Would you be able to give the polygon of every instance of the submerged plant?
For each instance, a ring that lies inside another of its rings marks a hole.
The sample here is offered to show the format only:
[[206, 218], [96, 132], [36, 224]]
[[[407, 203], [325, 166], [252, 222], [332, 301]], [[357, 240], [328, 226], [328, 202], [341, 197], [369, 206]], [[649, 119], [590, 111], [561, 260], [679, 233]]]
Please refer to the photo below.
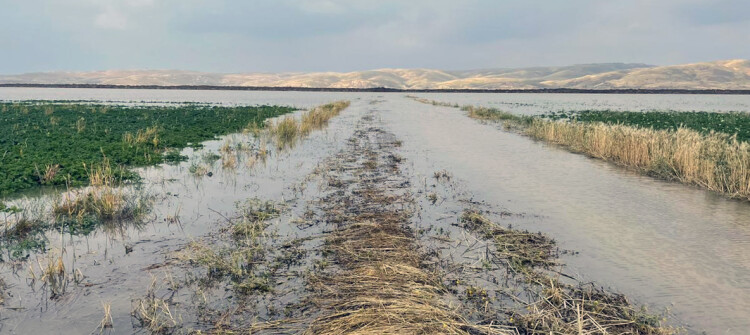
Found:
[[81, 190], [73, 191], [64, 195], [53, 204], [53, 213], [57, 216], [56, 226], [67, 229], [71, 234], [87, 234], [100, 225], [104, 224], [139, 221], [149, 211], [151, 204], [150, 198], [140, 193], [129, 192], [118, 186], [120, 181], [106, 159], [101, 165], [90, 167], [89, 172], [90, 186]]

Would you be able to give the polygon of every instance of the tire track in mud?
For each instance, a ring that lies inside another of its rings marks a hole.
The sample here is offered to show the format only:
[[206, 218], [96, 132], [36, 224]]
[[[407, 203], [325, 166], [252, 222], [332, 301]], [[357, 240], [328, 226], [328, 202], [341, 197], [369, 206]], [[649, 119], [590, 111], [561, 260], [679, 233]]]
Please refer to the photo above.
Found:
[[332, 265], [310, 276], [307, 283], [311, 293], [308, 301], [321, 311], [304, 332], [310, 334], [332, 334], [355, 333], [373, 334], [392, 333], [498, 334], [511, 333], [505, 329], [494, 326], [472, 324], [446, 301], [436, 254], [427, 252], [419, 245], [414, 231], [408, 225], [416, 209], [409, 179], [398, 169], [402, 159], [394, 152], [400, 143], [393, 135], [380, 128], [372, 111], [362, 117], [352, 138], [348, 139], [347, 148], [324, 164], [321, 174], [326, 175], [331, 192], [319, 200], [325, 221], [333, 228], [325, 239], [322, 251], [324, 258], [331, 261]]

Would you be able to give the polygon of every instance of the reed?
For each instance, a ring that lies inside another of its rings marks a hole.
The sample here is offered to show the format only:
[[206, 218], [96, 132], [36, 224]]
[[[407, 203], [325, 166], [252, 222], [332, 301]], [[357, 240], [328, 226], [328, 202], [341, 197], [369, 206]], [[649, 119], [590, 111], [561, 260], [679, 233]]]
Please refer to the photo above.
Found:
[[735, 136], [718, 133], [702, 134], [696, 131], [680, 127], [677, 131], [647, 129], [613, 124], [552, 121], [536, 118], [524, 129], [524, 133], [534, 138], [563, 146], [572, 151], [582, 153], [621, 165], [637, 169], [649, 175], [699, 186], [735, 198], [750, 200], [750, 144], [738, 141]]
[[338, 101], [320, 106], [319, 106], [302, 115], [300, 125], [300, 131], [302, 135], [307, 135], [314, 130], [322, 129], [327, 126], [330, 119], [338, 115], [344, 109], [350, 105], [350, 101]]
[[316, 107], [301, 115], [300, 120], [290, 116], [286, 117], [275, 123], [270, 123], [269, 131], [276, 143], [279, 150], [293, 147], [298, 139], [309, 135], [312, 131], [322, 129], [326, 127], [330, 119], [340, 114], [340, 112], [350, 105], [350, 101], [338, 101]]
[[645, 128], [620, 124], [548, 119], [536, 116], [521, 116], [490, 108], [466, 106], [462, 108], [471, 118], [503, 122], [505, 129], [514, 129], [533, 138], [564, 147], [569, 150], [635, 169], [644, 174], [697, 186], [734, 198], [750, 200], [750, 143], [738, 140], [736, 135], [714, 132], [702, 133], [696, 130], [680, 127], [675, 130]]

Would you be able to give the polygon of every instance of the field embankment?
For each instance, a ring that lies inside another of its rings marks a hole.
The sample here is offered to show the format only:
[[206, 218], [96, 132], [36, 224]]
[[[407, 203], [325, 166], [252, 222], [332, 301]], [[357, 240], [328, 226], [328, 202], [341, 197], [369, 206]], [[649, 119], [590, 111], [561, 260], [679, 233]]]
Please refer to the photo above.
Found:
[[199, 146], [200, 142], [213, 139], [217, 136], [237, 132], [250, 127], [262, 127], [266, 119], [291, 112], [294, 108], [274, 106], [240, 107], [224, 107], [193, 104], [174, 106], [137, 106], [133, 107], [66, 102], [56, 103], [28, 102], [0, 103], [0, 182], [0, 194], [7, 194], [42, 185], [60, 185], [81, 186], [90, 181], [87, 167], [100, 164], [106, 159], [114, 165], [117, 174], [126, 179], [134, 177], [127, 167], [153, 165], [169, 161], [185, 160], [178, 151], [186, 146]]
[[[644, 112], [592, 111], [577, 113], [565, 113], [542, 116], [522, 116], [492, 108], [465, 106], [462, 108], [470, 117], [481, 120], [502, 122], [506, 129], [513, 129], [531, 137], [561, 146], [569, 150], [638, 170], [642, 173], [664, 179], [702, 187], [732, 198], [750, 200], [750, 145], [747, 141], [750, 127], [750, 115], [740, 113], [670, 112]], [[416, 99], [421, 102], [452, 107], [456, 105]]]

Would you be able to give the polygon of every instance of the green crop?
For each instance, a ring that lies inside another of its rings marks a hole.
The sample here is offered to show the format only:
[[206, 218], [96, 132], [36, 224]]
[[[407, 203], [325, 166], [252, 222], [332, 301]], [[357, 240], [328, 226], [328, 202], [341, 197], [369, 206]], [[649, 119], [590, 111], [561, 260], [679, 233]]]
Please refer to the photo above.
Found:
[[127, 179], [136, 177], [126, 168], [158, 164], [167, 161], [173, 162], [183, 160], [176, 151], [187, 146], [199, 147], [201, 142], [213, 139], [217, 136], [239, 131], [253, 125], [262, 127], [265, 119], [291, 112], [294, 108], [273, 106], [227, 107], [193, 104], [173, 106], [138, 106], [134, 107], [84, 103], [69, 103], [16, 102], [12, 103], [0, 103], [0, 194], [6, 194], [42, 185], [63, 185], [67, 183], [73, 186], [85, 185], [88, 181], [87, 171], [84, 164], [90, 166], [102, 162], [106, 156], [113, 165], [119, 166], [118, 173]]
[[561, 112], [544, 115], [544, 117], [554, 119], [568, 119], [583, 122], [601, 122], [611, 124], [620, 124], [644, 128], [650, 128], [658, 130], [675, 130], [680, 127], [688, 128], [705, 134], [715, 132], [736, 135], [739, 141], [750, 141], [750, 114], [738, 112], [723, 113], [715, 112], [694, 112], [660, 111], [636, 112], [601, 110], [589, 110], [576, 112]]

